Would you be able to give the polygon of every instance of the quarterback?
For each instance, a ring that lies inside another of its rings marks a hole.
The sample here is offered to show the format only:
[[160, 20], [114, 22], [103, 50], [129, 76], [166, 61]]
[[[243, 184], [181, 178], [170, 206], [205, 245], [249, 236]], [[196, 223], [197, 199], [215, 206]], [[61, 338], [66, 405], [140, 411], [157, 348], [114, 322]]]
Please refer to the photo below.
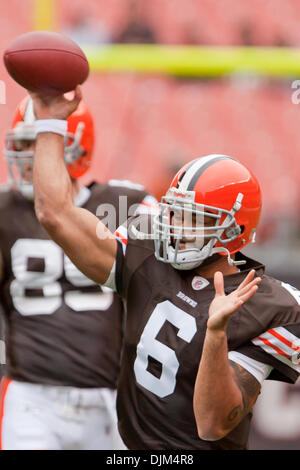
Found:
[[266, 275], [262, 264], [243, 255], [240, 250], [254, 240], [261, 209], [261, 191], [256, 178], [244, 165], [226, 155], [210, 155], [193, 160], [177, 173], [160, 205], [160, 213], [152, 219], [148, 216], [134, 216], [118, 229], [114, 236], [107, 236], [107, 229], [93, 214], [73, 204], [71, 187], [63, 160], [63, 145], [66, 120], [82, 100], [79, 86], [72, 100], [33, 96], [38, 132], [34, 165], [35, 211], [38, 218], [53, 240], [59, 244], [78, 269], [95, 282], [109, 286], [120, 294], [126, 307], [125, 335], [118, 389], [117, 407], [120, 433], [128, 449], [178, 450], [203, 449], [246, 449], [252, 409], [265, 379], [295, 382], [300, 371], [299, 359], [300, 313], [299, 292], [287, 285]]
[[[1, 384], [1, 418], [0, 445], [2, 449], [125, 449], [118, 432], [115, 401], [123, 336], [124, 311], [120, 297], [108, 288], [102, 288], [81, 273], [55, 242], [51, 240], [35, 216], [33, 200], [32, 172], [36, 134], [32, 99], [25, 98], [18, 107], [11, 129], [8, 133], [5, 154], [10, 177], [10, 184], [0, 192], [0, 253], [1, 257], [0, 276], [1, 307], [5, 316], [7, 361], [4, 377]], [[129, 215], [119, 213], [119, 197], [126, 198], [128, 207], [137, 206], [138, 210], [146, 209], [155, 200], [137, 185], [124, 182], [92, 183], [87, 187], [80, 184], [78, 179], [90, 167], [94, 141], [93, 117], [82, 100], [77, 109], [67, 118], [67, 131], [63, 145], [66, 176], [69, 180], [74, 203], [77, 207], [95, 214], [101, 204], [110, 204], [124, 221]]]

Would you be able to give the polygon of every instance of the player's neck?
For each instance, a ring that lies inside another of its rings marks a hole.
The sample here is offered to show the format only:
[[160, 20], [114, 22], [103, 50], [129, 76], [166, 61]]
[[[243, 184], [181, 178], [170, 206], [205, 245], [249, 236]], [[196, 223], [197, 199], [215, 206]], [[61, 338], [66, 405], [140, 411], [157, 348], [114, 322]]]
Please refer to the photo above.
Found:
[[222, 272], [224, 276], [234, 274], [239, 271], [237, 267], [229, 265], [226, 257], [220, 256], [222, 257], [220, 257], [214, 261], [212, 263], [200, 266], [195, 270], [197, 274], [198, 275], [205, 278], [212, 278], [214, 277], [214, 273], [218, 271]]

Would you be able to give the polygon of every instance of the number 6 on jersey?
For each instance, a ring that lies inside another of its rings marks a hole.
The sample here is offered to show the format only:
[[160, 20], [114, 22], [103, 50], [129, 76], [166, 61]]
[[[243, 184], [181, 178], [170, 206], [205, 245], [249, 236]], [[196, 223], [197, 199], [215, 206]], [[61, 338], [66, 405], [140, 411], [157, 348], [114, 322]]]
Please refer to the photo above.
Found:
[[[180, 365], [174, 350], [157, 340], [156, 337], [164, 324], [167, 321], [179, 329], [177, 336], [188, 343], [192, 340], [197, 330], [196, 321], [194, 317], [174, 305], [169, 301], [165, 301], [160, 303], [156, 306], [145, 327], [137, 347], [137, 356], [134, 365], [134, 370], [137, 382], [148, 390], [161, 398], [165, 397], [173, 393], [176, 385], [176, 375]], [[156, 377], [147, 370], [149, 355], [162, 364], [162, 372], [160, 378]]]

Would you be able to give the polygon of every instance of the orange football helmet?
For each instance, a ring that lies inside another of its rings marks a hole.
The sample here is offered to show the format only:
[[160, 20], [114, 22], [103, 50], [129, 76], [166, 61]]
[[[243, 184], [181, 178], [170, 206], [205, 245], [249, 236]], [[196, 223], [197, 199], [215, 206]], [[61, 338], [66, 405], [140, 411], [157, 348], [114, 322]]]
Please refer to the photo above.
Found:
[[[28, 181], [28, 177], [23, 177], [26, 172], [24, 169], [33, 164], [34, 150], [33, 146], [36, 138], [34, 123], [35, 119], [32, 100], [29, 96], [22, 100], [18, 107], [13, 120], [12, 129], [6, 134], [6, 147], [4, 153], [5, 158], [8, 164], [9, 179], [11, 185], [22, 190], [28, 185], [32, 185], [32, 181]], [[94, 125], [92, 116], [85, 103], [81, 101], [76, 111], [71, 114], [67, 120], [68, 125], [67, 134], [65, 137], [65, 160], [69, 173], [72, 178], [79, 178], [90, 168], [94, 144]]]
[[169, 189], [160, 204], [160, 213], [154, 218], [154, 229], [155, 251], [157, 259], [171, 264], [178, 269], [193, 269], [201, 265], [204, 260], [216, 253], [227, 255], [229, 263], [233, 265], [243, 263], [230, 258], [233, 254], [239, 251], [250, 242], [254, 242], [256, 229], [259, 221], [261, 209], [261, 191], [258, 181], [248, 168], [229, 156], [213, 154], [196, 159], [182, 167], [174, 178]]

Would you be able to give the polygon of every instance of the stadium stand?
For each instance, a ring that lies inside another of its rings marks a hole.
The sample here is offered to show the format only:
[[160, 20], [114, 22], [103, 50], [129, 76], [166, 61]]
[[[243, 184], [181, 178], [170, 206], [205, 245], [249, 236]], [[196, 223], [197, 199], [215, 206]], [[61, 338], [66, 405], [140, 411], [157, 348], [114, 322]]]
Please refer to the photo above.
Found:
[[[153, 28], [160, 43], [173, 44], [180, 44], [185, 43], [186, 35], [190, 33], [191, 28], [195, 29], [194, 37], [201, 43], [219, 45], [241, 45], [241, 31], [246, 25], [253, 29], [254, 40], [257, 45], [273, 45], [279, 38], [283, 38], [291, 45], [298, 45], [300, 41], [300, 35], [297, 18], [300, 12], [300, 6], [298, 0], [264, 0], [251, 0], [251, 2], [241, 2], [234, 0], [225, 0], [221, 2], [217, 0], [190, 0], [186, 3], [181, 0], [144, 0], [135, 2], [141, 18], [148, 21], [149, 25]], [[127, 20], [129, 1], [112, 0], [108, 2], [104, 0], [87, 0], [83, 3], [79, 0], [73, 0], [71, 9], [68, 0], [59, 0], [59, 27], [62, 28], [70, 19], [74, 10], [88, 11], [90, 15], [105, 23], [113, 35], [121, 31]]]
[[[95, 117], [97, 132], [96, 150], [98, 157], [86, 179], [126, 178], [142, 182], [160, 198], [176, 167], [195, 156], [214, 152], [232, 154], [251, 167], [261, 181], [264, 192], [264, 209], [293, 213], [300, 203], [299, 177], [294, 165], [298, 165], [298, 154], [300, 147], [298, 132], [298, 105], [291, 105], [292, 90], [290, 83], [271, 83], [259, 80], [231, 76], [223, 80], [190, 80], [137, 75], [131, 74], [126, 75], [92, 74], [83, 88], [85, 98]], [[213, 0], [189, 1], [183, 13], [180, 0], [164, 2], [157, 0], [146, 1], [137, 4], [140, 16], [153, 27], [160, 43], [183, 43], [187, 24], [194, 18], [200, 23], [200, 34], [206, 44], [239, 44], [237, 25], [243, 24], [243, 18], [248, 18], [248, 24], [255, 24], [255, 43], [271, 44], [278, 32], [282, 35], [288, 33], [288, 41], [296, 44], [300, 37], [295, 18], [300, 11], [298, 3], [293, 0], [276, 0], [276, 7], [269, 1], [238, 2], [229, 0], [220, 4]], [[84, 11], [106, 25], [112, 38], [125, 26], [129, 2], [116, 0], [110, 2], [85, 0]], [[30, 0], [20, 3], [15, 0], [8, 4], [7, 18], [1, 18], [0, 43], [3, 49], [11, 39], [31, 28]], [[0, 133], [3, 143], [5, 130], [10, 125], [8, 118], [25, 92], [9, 78], [1, 63], [0, 74], [6, 85], [7, 102], [5, 106], [0, 106]], [[73, 14], [83, 8], [81, 0], [74, 1], [70, 10], [67, 0], [60, 0], [58, 12], [58, 25], [60, 30], [65, 30]], [[0, 181], [5, 181], [6, 171], [1, 157], [0, 166]], [[13, 14], [18, 8], [18, 15]]]

